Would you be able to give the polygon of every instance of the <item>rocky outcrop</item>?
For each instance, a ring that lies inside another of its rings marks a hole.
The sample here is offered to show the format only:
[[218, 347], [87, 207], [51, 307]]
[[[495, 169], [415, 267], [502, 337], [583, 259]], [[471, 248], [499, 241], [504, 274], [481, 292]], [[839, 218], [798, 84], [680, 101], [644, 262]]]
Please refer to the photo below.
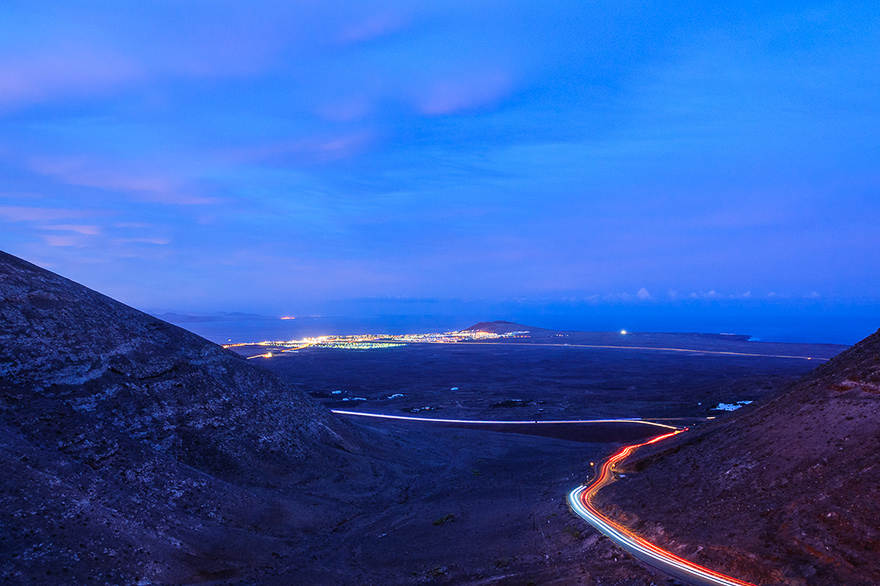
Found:
[[880, 499], [876, 498], [880, 479], [880, 331], [827, 362], [778, 395], [739, 410], [699, 431], [686, 433], [667, 445], [660, 444], [635, 456], [626, 464], [627, 478], [604, 490], [599, 497], [636, 529], [681, 554], [731, 574], [760, 583], [820, 586], [836, 584], [863, 585], [880, 583]]
[[333, 512], [320, 521], [303, 488], [332, 476], [359, 477], [369, 466], [356, 456], [363, 441], [357, 431], [267, 371], [210, 342], [12, 256], [0, 252], [0, 466], [0, 578], [5, 583], [165, 583], [238, 578], [285, 556], [287, 566], [295, 566], [321, 522], [334, 520]]

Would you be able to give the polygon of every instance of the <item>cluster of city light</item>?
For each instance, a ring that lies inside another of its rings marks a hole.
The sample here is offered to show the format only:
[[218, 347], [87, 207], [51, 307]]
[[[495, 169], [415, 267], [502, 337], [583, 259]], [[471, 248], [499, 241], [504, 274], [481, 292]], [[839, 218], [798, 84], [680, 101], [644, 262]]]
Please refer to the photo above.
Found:
[[391, 335], [387, 334], [370, 334], [341, 336], [331, 335], [305, 338], [297, 340], [281, 341], [266, 341], [225, 344], [225, 348], [256, 346], [271, 348], [274, 352], [268, 352], [251, 358], [264, 357], [271, 357], [277, 353], [289, 352], [309, 347], [348, 349], [372, 349], [398, 347], [409, 343], [454, 343], [509, 338], [517, 338], [528, 337], [529, 331], [516, 331], [504, 333], [496, 333], [480, 331], [463, 330], [450, 332], [438, 333]]
[[361, 350], [366, 349], [374, 349], [404, 346], [406, 344], [395, 342], [365, 342], [343, 341], [332, 341], [312, 345], [313, 347], [328, 348], [353, 349]]
[[407, 334], [392, 337], [396, 340], [412, 343], [453, 343], [466, 341], [507, 338], [528, 337], [529, 331], [517, 331], [505, 333], [498, 333], [464, 330], [441, 333], [413, 334]]

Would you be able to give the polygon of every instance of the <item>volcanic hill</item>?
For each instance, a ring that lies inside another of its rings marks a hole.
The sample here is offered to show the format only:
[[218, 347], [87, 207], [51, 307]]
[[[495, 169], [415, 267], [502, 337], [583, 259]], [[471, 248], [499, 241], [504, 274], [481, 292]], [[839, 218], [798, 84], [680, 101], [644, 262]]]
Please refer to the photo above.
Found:
[[0, 580], [4, 583], [165, 583], [254, 578], [273, 565], [300, 566], [323, 527], [339, 522], [352, 510], [324, 495], [323, 483], [346, 483], [335, 494], [371, 490], [379, 474], [362, 455], [363, 434], [264, 369], [219, 346], [10, 255], [0, 252], [0, 466]]
[[498, 320], [489, 322], [480, 322], [467, 328], [464, 331], [484, 332], [498, 334], [503, 334], [516, 331], [537, 332], [544, 332], [549, 331], [542, 328], [538, 328], [533, 326], [528, 326], [509, 321]]
[[598, 494], [608, 511], [657, 543], [695, 561], [737, 577], [761, 584], [819, 586], [880, 584], [880, 330], [818, 368], [778, 394], [741, 409], [695, 432], [690, 432], [634, 455], [625, 465], [626, 477]]

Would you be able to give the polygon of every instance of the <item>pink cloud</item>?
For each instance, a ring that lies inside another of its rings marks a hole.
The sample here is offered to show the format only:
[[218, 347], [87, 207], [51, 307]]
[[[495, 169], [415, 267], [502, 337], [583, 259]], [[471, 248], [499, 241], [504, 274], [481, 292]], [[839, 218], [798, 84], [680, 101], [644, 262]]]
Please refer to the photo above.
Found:
[[79, 235], [50, 235], [45, 236], [45, 240], [48, 245], [54, 247], [83, 247], [87, 245], [87, 240]]
[[363, 95], [359, 95], [331, 102], [316, 108], [316, 113], [326, 119], [339, 122], [347, 122], [355, 120], [359, 120], [370, 114], [374, 107], [369, 98]]
[[512, 88], [512, 81], [506, 73], [499, 71], [477, 73], [455, 79], [437, 80], [427, 86], [422, 95], [417, 96], [418, 108], [422, 113], [430, 115], [445, 115], [481, 106], [495, 102], [509, 94]]
[[0, 206], [0, 217], [12, 222], [37, 221], [52, 221], [79, 218], [94, 215], [93, 211], [76, 210], [70, 209], [33, 207], [23, 206]]
[[220, 201], [216, 198], [190, 194], [183, 181], [162, 174], [131, 171], [99, 165], [80, 157], [53, 158], [38, 158], [31, 160], [31, 167], [39, 173], [56, 177], [68, 184], [97, 188], [110, 191], [126, 193], [141, 201], [180, 205], [212, 205]]
[[112, 190], [131, 191], [170, 191], [174, 187], [167, 179], [156, 176], [135, 175], [116, 170], [96, 168], [83, 157], [63, 157], [54, 159], [40, 158], [32, 159], [32, 166], [38, 173], [59, 177], [67, 183], [77, 185], [95, 187]]
[[118, 222], [112, 225], [116, 228], [127, 229], [135, 229], [152, 228], [155, 226], [153, 224], [144, 222]]
[[387, 35], [403, 28], [407, 23], [407, 19], [398, 14], [384, 13], [372, 15], [360, 21], [350, 24], [344, 27], [337, 38], [342, 44], [351, 44], [367, 42], [380, 37]]
[[61, 224], [57, 225], [43, 226], [42, 229], [47, 230], [73, 232], [83, 235], [98, 235], [102, 232], [98, 226], [88, 225]]
[[218, 20], [194, 22], [182, 29], [168, 27], [162, 36], [137, 38], [143, 31], [139, 22], [133, 29], [134, 34], [126, 43], [112, 31], [91, 30], [90, 25], [80, 27], [76, 17], [63, 27], [64, 41], [50, 35], [26, 49], [0, 55], [0, 109], [13, 108], [75, 96], [96, 96], [127, 86], [170, 76], [205, 77], [248, 76], [264, 72], [276, 62], [278, 52], [285, 44], [287, 29], [282, 23], [267, 27], [265, 21], [239, 14], [225, 22]]
[[309, 162], [323, 162], [351, 157], [363, 151], [366, 146], [373, 138], [373, 134], [365, 131], [360, 131], [338, 135], [320, 135], [296, 140], [272, 142], [248, 148], [230, 150], [220, 154], [228, 161], [234, 162], [283, 160], [288, 157], [295, 157], [303, 159]]
[[118, 244], [143, 244], [166, 245], [170, 243], [170, 239], [164, 238], [126, 238], [124, 239], [116, 239], [114, 242]]
[[142, 73], [134, 63], [123, 57], [110, 52], [78, 47], [58, 48], [53, 52], [11, 57], [0, 57], [0, 107], [13, 107], [46, 101], [59, 97], [73, 95], [92, 95], [141, 77]]

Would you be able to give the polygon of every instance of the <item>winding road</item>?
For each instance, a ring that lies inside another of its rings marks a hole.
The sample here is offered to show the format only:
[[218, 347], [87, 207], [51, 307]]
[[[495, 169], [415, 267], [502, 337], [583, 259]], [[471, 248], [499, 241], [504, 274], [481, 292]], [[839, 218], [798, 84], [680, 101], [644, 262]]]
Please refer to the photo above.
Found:
[[755, 586], [754, 584], [733, 578], [696, 564], [661, 548], [636, 535], [602, 514], [592, 503], [593, 498], [599, 490], [614, 481], [613, 468], [640, 447], [656, 443], [688, 430], [656, 422], [636, 419], [564, 420], [537, 421], [531, 420], [508, 421], [444, 419], [383, 414], [341, 410], [332, 410], [335, 414], [381, 419], [453, 424], [486, 425], [580, 424], [599, 423], [636, 423], [655, 427], [670, 431], [647, 441], [623, 447], [600, 465], [598, 475], [592, 483], [576, 488], [568, 494], [568, 502], [571, 509], [620, 547], [634, 556], [670, 575], [696, 586]]
[[664, 440], [687, 430], [683, 429], [673, 431], [642, 443], [625, 446], [601, 464], [599, 473], [595, 480], [587, 486], [580, 486], [568, 494], [568, 501], [573, 512], [584, 519], [623, 549], [639, 559], [677, 578], [698, 586], [754, 586], [753, 584], [724, 575], [689, 561], [659, 547], [636, 535], [607, 517], [592, 505], [593, 498], [599, 490], [613, 481], [613, 467], [626, 458], [637, 448]]
[[605, 423], [633, 423], [669, 429], [678, 429], [673, 426], [637, 418], [580, 420], [466, 420], [405, 416], [332, 409], [333, 413], [342, 415], [394, 420], [413, 421], [467, 425], [519, 425], [552, 424], [582, 424]]

